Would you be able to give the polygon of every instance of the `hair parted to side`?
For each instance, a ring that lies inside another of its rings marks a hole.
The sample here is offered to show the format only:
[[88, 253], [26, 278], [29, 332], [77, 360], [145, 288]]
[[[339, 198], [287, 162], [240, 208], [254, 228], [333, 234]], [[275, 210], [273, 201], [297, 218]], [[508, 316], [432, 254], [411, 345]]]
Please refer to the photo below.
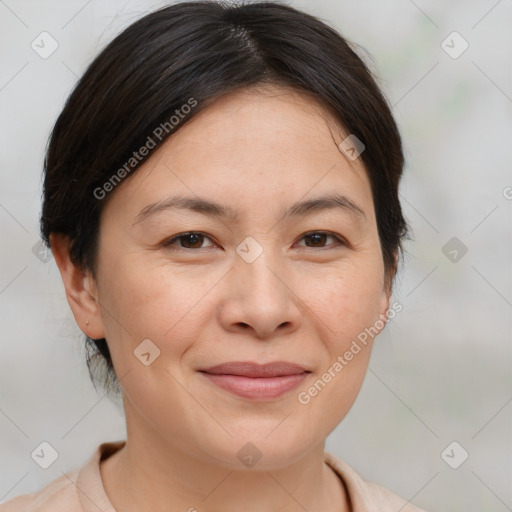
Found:
[[[371, 185], [384, 264], [391, 287], [399, 260], [403, 259], [402, 239], [408, 238], [409, 229], [401, 210], [398, 189], [404, 163], [401, 139], [390, 109], [369, 70], [341, 35], [316, 17], [276, 2], [259, 2], [239, 5], [220, 1], [189, 1], [174, 4], [146, 15], [127, 28], [108, 44], [90, 65], [73, 90], [56, 122], [49, 139], [44, 165], [43, 200], [40, 225], [42, 239], [49, 248], [49, 235], [53, 232], [67, 235], [71, 243], [70, 255], [74, 264], [95, 276], [100, 216], [108, 197], [103, 197], [114, 174], [129, 179], [140, 163], [132, 158], [134, 151], [146, 145], [150, 136], [155, 143], [148, 154], [205, 108], [226, 93], [258, 84], [273, 84], [291, 88], [310, 95], [313, 100], [326, 107], [343, 128], [364, 142], [365, 150], [360, 156], [365, 166]], [[94, 340], [86, 337], [86, 359], [91, 380], [101, 382], [107, 392], [119, 393], [119, 387], [106, 339]], [[154, 130], [165, 125], [181, 111], [179, 123], [155, 137]], [[185, 114], [180, 110], [192, 97], [196, 105]]]

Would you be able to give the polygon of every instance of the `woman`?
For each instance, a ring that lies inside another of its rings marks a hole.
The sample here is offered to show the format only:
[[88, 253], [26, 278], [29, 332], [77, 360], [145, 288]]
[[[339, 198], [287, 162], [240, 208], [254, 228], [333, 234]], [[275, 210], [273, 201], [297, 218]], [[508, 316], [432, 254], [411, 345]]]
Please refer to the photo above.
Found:
[[16, 498], [1, 506], [3, 511], [232, 511], [419, 511], [403, 499], [376, 484], [367, 483], [340, 459], [324, 451], [325, 439], [352, 407], [367, 369], [373, 341], [396, 306], [389, 303], [406, 228], [397, 193], [404, 162], [400, 137], [389, 108], [366, 67], [339, 34], [309, 14], [273, 2], [231, 6], [215, 2], [185, 2], [151, 13], [127, 28], [92, 63], [72, 93], [56, 123], [47, 149], [41, 231], [59, 267], [71, 309], [91, 351], [87, 361], [93, 380], [102, 361], [107, 390], [120, 388], [126, 415], [127, 441], [101, 444], [85, 466], [59, 478], [37, 493]]

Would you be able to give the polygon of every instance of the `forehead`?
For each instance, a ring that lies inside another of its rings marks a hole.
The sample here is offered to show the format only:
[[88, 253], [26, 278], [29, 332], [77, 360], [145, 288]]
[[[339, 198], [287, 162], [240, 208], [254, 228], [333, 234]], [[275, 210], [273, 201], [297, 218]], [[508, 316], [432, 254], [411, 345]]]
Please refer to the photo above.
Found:
[[[321, 141], [329, 143], [325, 138], [327, 134], [332, 143], [332, 137], [340, 137], [345, 130], [325, 108], [309, 94], [288, 88], [271, 85], [257, 85], [224, 95], [202, 111], [187, 125], [181, 129], [189, 135], [193, 132], [208, 134], [215, 143], [222, 142], [218, 149], [244, 141], [247, 147], [262, 142], [270, 148], [278, 144], [283, 150], [292, 145], [296, 151], [299, 141], [304, 142], [305, 137], [315, 144]], [[179, 142], [182, 147], [190, 141], [185, 137], [174, 138], [174, 142]], [[306, 144], [303, 150], [311, 150], [311, 144]], [[209, 145], [210, 139], [205, 139], [204, 144]]]
[[[353, 195], [361, 203], [371, 198], [369, 183], [361, 160], [349, 161], [337, 147], [346, 135], [344, 128], [320, 105], [311, 96], [275, 86], [260, 86], [231, 93], [218, 99], [199, 113], [165, 141], [115, 192], [114, 196], [130, 197], [130, 201], [124, 201], [131, 210], [144, 208], [150, 200], [177, 193], [206, 197], [218, 196], [240, 204], [256, 194], [262, 201], [280, 203], [288, 197], [291, 203], [311, 192], [330, 191], [334, 188], [340, 188], [341, 192]], [[119, 208], [119, 202], [113, 196], [113, 201]]]

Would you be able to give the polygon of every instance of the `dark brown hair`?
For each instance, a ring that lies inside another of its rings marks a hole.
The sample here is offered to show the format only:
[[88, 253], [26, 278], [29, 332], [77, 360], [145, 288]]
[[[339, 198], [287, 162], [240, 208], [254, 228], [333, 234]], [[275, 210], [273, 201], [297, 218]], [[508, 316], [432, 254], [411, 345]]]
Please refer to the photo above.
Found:
[[[132, 155], [151, 138], [155, 144], [149, 154], [169, 136], [222, 95], [249, 86], [266, 83], [289, 87], [309, 95], [320, 104], [326, 106], [342, 127], [364, 143], [365, 149], [361, 156], [370, 180], [385, 268], [390, 284], [396, 275], [397, 259], [403, 256], [402, 239], [407, 238], [408, 227], [401, 210], [398, 189], [404, 162], [401, 139], [390, 109], [368, 68], [339, 33], [317, 18], [289, 6], [274, 2], [261, 2], [239, 5], [216, 1], [179, 2], [148, 14], [123, 31], [92, 62], [73, 90], [56, 122], [50, 137], [45, 158], [43, 200], [40, 224], [42, 238], [48, 247], [50, 232], [66, 234], [71, 242], [70, 255], [74, 263], [94, 276], [100, 215], [108, 197], [104, 198], [105, 185], [116, 174], [128, 179], [140, 163]], [[100, 367], [99, 377], [106, 389], [119, 389], [106, 339], [86, 339], [87, 365], [94, 384], [93, 367]], [[170, 119], [180, 114], [180, 122], [155, 138], [155, 128], [171, 125]], [[195, 106], [184, 115], [182, 109], [192, 98]]]

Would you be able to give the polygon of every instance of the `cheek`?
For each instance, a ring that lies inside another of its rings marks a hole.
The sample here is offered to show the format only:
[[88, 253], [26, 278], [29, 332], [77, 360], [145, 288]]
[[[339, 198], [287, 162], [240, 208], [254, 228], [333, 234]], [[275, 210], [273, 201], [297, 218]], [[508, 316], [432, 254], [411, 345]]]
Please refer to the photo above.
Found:
[[121, 260], [117, 257], [117, 264], [110, 266], [104, 274], [103, 287], [100, 291], [106, 335], [113, 354], [116, 353], [118, 363], [125, 366], [132, 363], [133, 352], [143, 340], [148, 339], [155, 344], [168, 361], [178, 360], [182, 353], [192, 345], [209, 313], [205, 309], [205, 296], [215, 283], [212, 276], [204, 279], [197, 275], [192, 280], [181, 275], [179, 270], [170, 271], [163, 266], [144, 266], [143, 262], [135, 263], [129, 259]]
[[330, 341], [331, 348], [340, 350], [366, 328], [371, 326], [378, 320], [382, 301], [382, 275], [378, 274], [379, 264], [372, 268], [371, 266], [349, 265], [327, 274], [322, 278], [314, 279], [310, 277], [305, 280], [301, 295], [309, 299], [304, 301], [317, 318], [321, 320], [327, 337]]
[[187, 404], [187, 398], [178, 382], [182, 382], [181, 363], [183, 355], [191, 348], [197, 338], [206, 316], [203, 303], [198, 289], [189, 286], [175, 274], [169, 277], [163, 269], [146, 268], [141, 265], [125, 265], [120, 261], [108, 284], [104, 298], [112, 314], [104, 315], [106, 334], [116, 373], [122, 380], [121, 384], [132, 405], [149, 418], [158, 417], [161, 424], [172, 423], [172, 418], [164, 413], [162, 407], [172, 405], [172, 410], [176, 412], [182, 402]]

